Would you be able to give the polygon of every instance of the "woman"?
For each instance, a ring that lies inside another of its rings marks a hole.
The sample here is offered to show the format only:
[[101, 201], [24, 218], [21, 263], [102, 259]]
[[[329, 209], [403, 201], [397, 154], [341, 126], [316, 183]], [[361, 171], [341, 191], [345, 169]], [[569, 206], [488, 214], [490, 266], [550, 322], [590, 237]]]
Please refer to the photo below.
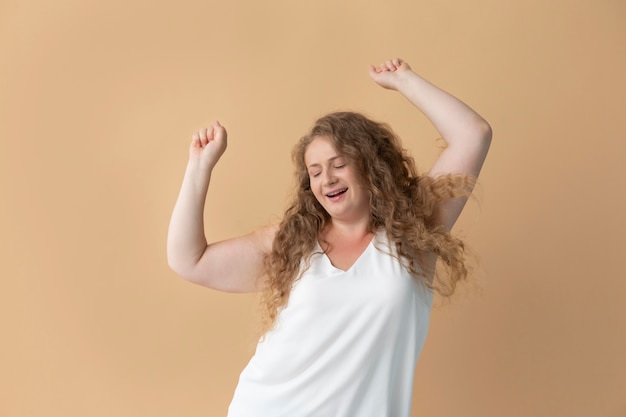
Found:
[[[228, 412], [230, 417], [331, 416], [359, 417], [410, 416], [413, 370], [426, 336], [433, 290], [449, 296], [466, 273], [462, 242], [448, 233], [460, 214], [486, 156], [491, 140], [491, 130], [486, 121], [462, 102], [426, 81], [400, 59], [393, 59], [369, 68], [370, 76], [379, 86], [400, 92], [434, 124], [448, 145], [427, 175], [418, 175], [415, 165], [391, 130], [385, 125], [351, 112], [333, 113], [318, 120], [309, 134], [302, 138], [293, 153], [298, 179], [296, 194], [281, 223], [234, 239], [208, 244], [204, 236], [203, 209], [212, 170], [226, 148], [226, 130], [218, 123], [193, 135], [187, 169], [170, 224], [168, 239], [168, 259], [171, 267], [184, 278], [210, 288], [231, 292], [261, 292], [266, 328], [253, 358], [243, 371]], [[435, 271], [435, 260], [440, 259], [446, 273]]]

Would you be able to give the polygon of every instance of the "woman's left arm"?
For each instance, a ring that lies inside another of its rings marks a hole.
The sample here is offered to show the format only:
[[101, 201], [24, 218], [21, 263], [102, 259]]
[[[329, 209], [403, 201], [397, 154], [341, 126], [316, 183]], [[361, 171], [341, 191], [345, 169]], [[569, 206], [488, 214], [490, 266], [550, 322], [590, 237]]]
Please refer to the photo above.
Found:
[[[378, 66], [370, 66], [370, 75], [375, 82], [385, 88], [398, 91], [420, 110], [430, 120], [446, 142], [447, 146], [429, 172], [430, 176], [434, 177], [447, 174], [459, 174], [474, 177], [478, 176], [487, 154], [490, 145], [492, 134], [490, 125], [477, 113], [457, 98], [435, 86], [414, 72], [406, 62], [396, 58], [388, 61]], [[458, 218], [468, 198], [456, 198], [443, 202], [440, 207], [440, 220], [450, 230]]]

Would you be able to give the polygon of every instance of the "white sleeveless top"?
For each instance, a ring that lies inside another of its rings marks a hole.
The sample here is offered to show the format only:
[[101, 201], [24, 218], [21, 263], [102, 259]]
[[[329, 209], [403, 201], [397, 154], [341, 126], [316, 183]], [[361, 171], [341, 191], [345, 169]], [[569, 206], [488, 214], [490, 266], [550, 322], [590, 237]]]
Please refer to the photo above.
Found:
[[379, 231], [365, 250], [349, 270], [343, 271], [334, 267], [319, 246], [311, 258], [310, 268], [293, 285], [288, 303], [279, 314], [275, 327], [258, 345], [255, 354], [242, 372], [229, 409], [228, 417], [410, 417], [414, 369], [426, 337], [433, 296], [431, 291], [418, 279], [413, 278], [405, 267], [392, 255], [397, 252], [389, 244], [385, 231]]

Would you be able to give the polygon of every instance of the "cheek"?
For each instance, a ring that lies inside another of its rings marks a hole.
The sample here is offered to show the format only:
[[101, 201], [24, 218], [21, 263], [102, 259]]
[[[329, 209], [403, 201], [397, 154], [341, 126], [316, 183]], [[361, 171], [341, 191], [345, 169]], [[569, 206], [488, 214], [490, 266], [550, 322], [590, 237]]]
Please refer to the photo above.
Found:
[[313, 193], [313, 195], [319, 204], [322, 205], [324, 204], [324, 197], [325, 197], [319, 186], [315, 187], [312, 187]]
[[321, 192], [318, 185], [313, 181], [310, 184], [311, 192], [312, 190], [313, 194], [318, 201], [320, 198]]

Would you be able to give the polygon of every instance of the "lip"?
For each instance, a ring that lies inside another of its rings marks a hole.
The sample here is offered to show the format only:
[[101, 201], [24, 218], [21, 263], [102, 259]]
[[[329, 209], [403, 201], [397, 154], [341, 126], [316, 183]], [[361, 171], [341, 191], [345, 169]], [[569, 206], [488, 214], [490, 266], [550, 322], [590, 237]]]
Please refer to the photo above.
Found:
[[347, 192], [348, 188], [346, 187], [341, 187], [343, 188], [338, 188], [331, 191], [325, 194], [326, 197], [332, 199], [339, 197]]

